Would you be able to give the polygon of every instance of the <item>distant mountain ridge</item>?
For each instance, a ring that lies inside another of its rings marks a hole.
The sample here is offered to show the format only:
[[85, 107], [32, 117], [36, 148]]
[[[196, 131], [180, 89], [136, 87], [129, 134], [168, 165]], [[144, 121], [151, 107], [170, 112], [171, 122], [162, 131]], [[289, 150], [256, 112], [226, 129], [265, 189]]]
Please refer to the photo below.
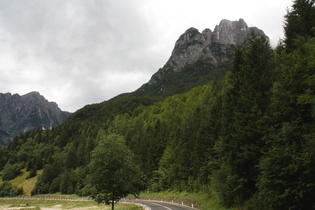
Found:
[[18, 94], [4, 93], [6, 94], [0, 93], [0, 146], [3, 146], [9, 143], [13, 138], [22, 133], [39, 128], [44, 129], [50, 129], [55, 126], [61, 124], [70, 114], [69, 112], [65, 112], [61, 110], [55, 102], [51, 102], [47, 101], [44, 97], [37, 92], [31, 92], [21, 96]]
[[[255, 27], [249, 27], [243, 19], [239, 19], [238, 21], [232, 21], [224, 19], [215, 27], [214, 31], [207, 29], [203, 30], [201, 34], [196, 28], [190, 28], [183, 33], [176, 42], [175, 46], [169, 59], [164, 66], [155, 73], [148, 82], [135, 91], [135, 95], [169, 95], [183, 92], [196, 85], [204, 84], [206, 81], [223, 78], [228, 68], [228, 64], [233, 55], [233, 49], [237, 44], [240, 45], [245, 44], [252, 31], [258, 36], [262, 36], [269, 40], [263, 31]], [[176, 86], [182, 86], [182, 88], [174, 87]]]

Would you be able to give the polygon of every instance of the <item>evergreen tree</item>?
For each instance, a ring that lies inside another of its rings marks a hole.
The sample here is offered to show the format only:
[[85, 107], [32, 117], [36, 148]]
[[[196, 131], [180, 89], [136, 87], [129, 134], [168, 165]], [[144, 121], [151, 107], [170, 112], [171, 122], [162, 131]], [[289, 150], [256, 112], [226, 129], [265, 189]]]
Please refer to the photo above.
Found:
[[262, 119], [265, 111], [269, 103], [270, 95], [270, 90], [272, 83], [273, 53], [267, 40], [262, 37], [259, 37], [252, 34], [245, 47], [241, 46], [236, 47], [234, 56], [233, 67], [227, 78], [227, 86], [223, 96], [222, 113], [222, 127], [220, 136], [220, 140], [217, 144], [217, 151], [221, 158], [221, 167], [214, 176], [215, 185], [224, 205], [229, 206], [242, 204], [246, 200], [250, 198], [256, 191], [256, 184], [259, 173], [256, 166], [260, 161], [263, 134], [262, 129], [264, 123]]
[[288, 10], [286, 15], [285, 18], [285, 27], [284, 25], [285, 38], [284, 42], [287, 50], [290, 51], [294, 50], [296, 47], [296, 43], [295, 45], [296, 39], [297, 39], [301, 37], [307, 38], [314, 37], [315, 35], [315, 0], [294, 0], [292, 7], [292, 10]]
[[277, 80], [274, 84], [269, 113], [270, 124], [265, 137], [268, 146], [260, 164], [261, 173], [258, 183], [258, 192], [257, 199], [260, 203], [261, 209], [314, 209], [315, 205], [313, 198], [315, 195], [315, 180], [314, 176], [315, 152], [314, 148], [315, 142], [315, 122], [314, 111], [315, 99], [314, 95], [315, 55], [315, 39], [311, 38], [291, 53], [282, 53], [277, 56], [278, 63], [280, 64], [277, 70]]

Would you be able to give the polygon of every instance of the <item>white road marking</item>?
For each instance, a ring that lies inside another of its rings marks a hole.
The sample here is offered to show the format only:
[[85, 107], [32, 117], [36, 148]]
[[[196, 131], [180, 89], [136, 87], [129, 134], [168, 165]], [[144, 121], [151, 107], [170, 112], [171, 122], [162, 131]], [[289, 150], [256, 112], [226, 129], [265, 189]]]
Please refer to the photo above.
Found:
[[152, 209], [148, 206], [139, 202], [139, 204], [143, 206], [145, 210], [150, 210]]
[[172, 209], [162, 205], [155, 203], [151, 203], [162, 207], [163, 207], [169, 210], [173, 210]]

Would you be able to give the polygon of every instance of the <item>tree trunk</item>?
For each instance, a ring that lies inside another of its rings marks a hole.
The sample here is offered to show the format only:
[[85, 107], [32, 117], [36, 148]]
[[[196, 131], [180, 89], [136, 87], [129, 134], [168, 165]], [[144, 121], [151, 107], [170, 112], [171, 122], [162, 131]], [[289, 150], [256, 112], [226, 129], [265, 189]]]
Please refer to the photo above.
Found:
[[112, 201], [112, 210], [114, 210], [114, 204], [115, 204], [113, 200]]

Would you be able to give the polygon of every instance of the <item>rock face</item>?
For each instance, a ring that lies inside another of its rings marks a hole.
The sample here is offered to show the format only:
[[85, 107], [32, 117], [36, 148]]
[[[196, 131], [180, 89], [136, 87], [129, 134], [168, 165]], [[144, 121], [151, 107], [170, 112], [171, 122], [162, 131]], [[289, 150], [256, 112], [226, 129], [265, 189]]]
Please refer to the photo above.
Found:
[[171, 72], [180, 72], [185, 67], [201, 60], [205, 60], [212, 65], [213, 69], [222, 63], [232, 59], [233, 47], [238, 44], [240, 45], [245, 44], [251, 33], [252, 30], [256, 35], [268, 38], [263, 31], [255, 27], [249, 28], [244, 20], [240, 19], [237, 21], [232, 21], [223, 19], [215, 28], [214, 31], [207, 29], [203, 30], [201, 34], [196, 28], [189, 28], [185, 33], [181, 35], [177, 41], [170, 57], [165, 66], [153, 75], [149, 82], [136, 91], [144, 93], [149, 86], [161, 82], [165, 76]]
[[241, 19], [238, 21], [233, 21], [225, 20], [225, 19], [220, 22], [220, 24], [216, 26], [213, 33], [212, 40], [213, 43], [228, 44], [234, 44], [232, 45], [239, 44], [243, 44], [247, 38], [249, 34], [249, 29], [247, 25], [243, 19]]
[[22, 133], [39, 128], [44, 129], [50, 129], [55, 126], [61, 124], [71, 113], [61, 111], [57, 104], [53, 102], [49, 102], [41, 95], [37, 92], [31, 92], [21, 96], [17, 94], [13, 94], [9, 93], [3, 94], [0, 93], [0, 146], [3, 146], [9, 143], [13, 138]]
[[197, 29], [193, 28], [188, 29], [184, 34], [180, 36], [175, 45], [174, 49], [170, 58], [166, 64], [174, 68], [174, 71], [180, 71], [185, 65], [193, 63], [200, 59], [205, 58], [211, 59], [213, 64], [216, 65], [221, 62], [226, 60], [230, 57], [229, 52], [230, 54], [229, 48], [238, 44], [241, 45], [245, 43], [251, 32], [249, 31], [253, 30], [256, 35], [263, 36], [268, 39], [264, 32], [256, 28], [249, 28], [243, 19], [239, 19], [238, 21], [232, 21], [223, 19], [215, 28], [213, 32], [209, 29], [205, 29], [201, 34]]

